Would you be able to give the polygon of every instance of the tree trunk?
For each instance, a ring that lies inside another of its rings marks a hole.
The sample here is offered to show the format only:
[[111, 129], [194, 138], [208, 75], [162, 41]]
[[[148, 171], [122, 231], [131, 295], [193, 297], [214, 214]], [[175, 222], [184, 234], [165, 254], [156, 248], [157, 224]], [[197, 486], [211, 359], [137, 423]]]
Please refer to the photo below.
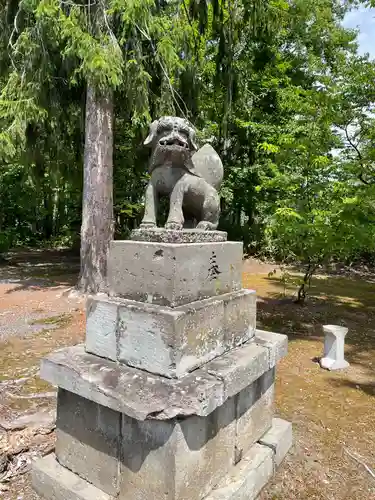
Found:
[[51, 186], [47, 186], [44, 182], [43, 189], [43, 203], [44, 211], [43, 230], [44, 238], [48, 241], [52, 237], [53, 233], [53, 210], [52, 195], [50, 187]]
[[78, 289], [86, 293], [107, 292], [107, 251], [114, 234], [113, 205], [113, 97], [112, 92], [101, 93], [93, 87], [88, 84], [86, 100], [84, 164], [84, 176], [81, 239], [81, 270], [78, 285]]
[[303, 281], [299, 288], [296, 301], [295, 301], [297, 304], [304, 305], [306, 297], [306, 286], [311, 287], [311, 279], [317, 268], [317, 265], [309, 264], [308, 264], [303, 280]]

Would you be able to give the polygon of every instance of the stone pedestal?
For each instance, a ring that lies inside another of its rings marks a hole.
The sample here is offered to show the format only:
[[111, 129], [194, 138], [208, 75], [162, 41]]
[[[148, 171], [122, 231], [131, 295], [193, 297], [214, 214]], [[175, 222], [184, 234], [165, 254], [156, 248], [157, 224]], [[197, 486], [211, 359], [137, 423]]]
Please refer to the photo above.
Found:
[[336, 325], [324, 325], [323, 330], [325, 334], [324, 347], [324, 355], [320, 362], [321, 367], [330, 370], [337, 370], [349, 367], [349, 363], [345, 360], [344, 355], [345, 338], [348, 332], [348, 328]]
[[256, 292], [241, 289], [242, 244], [223, 241], [225, 233], [194, 231], [171, 232], [157, 230], [152, 232], [138, 231], [133, 234], [134, 241], [115, 241], [111, 246], [108, 263], [111, 296], [88, 299], [86, 339], [85, 345], [62, 349], [51, 354], [42, 361], [41, 377], [58, 387], [56, 454], [33, 463], [33, 486], [42, 498], [67, 500], [117, 499], [124, 500], [250, 500], [256, 498], [286, 454], [292, 442], [291, 424], [273, 417], [275, 366], [287, 350], [287, 337], [282, 335], [256, 330]]

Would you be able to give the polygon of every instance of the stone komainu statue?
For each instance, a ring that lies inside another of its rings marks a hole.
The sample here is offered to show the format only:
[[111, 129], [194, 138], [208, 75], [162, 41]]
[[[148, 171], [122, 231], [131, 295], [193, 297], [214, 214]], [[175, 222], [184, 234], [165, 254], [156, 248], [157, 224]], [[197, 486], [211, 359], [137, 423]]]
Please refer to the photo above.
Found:
[[195, 131], [187, 120], [180, 118], [167, 116], [153, 122], [150, 127], [149, 134], [144, 143], [152, 149], [149, 167], [150, 179], [146, 190], [145, 211], [141, 228], [156, 228], [156, 220], [158, 200], [161, 195], [168, 196], [170, 200], [168, 217], [165, 227], [167, 229], [179, 230], [184, 227], [193, 225], [193, 221], [198, 222], [197, 229], [208, 230], [214, 230], [218, 226], [220, 211], [220, 201], [218, 193], [223, 177], [223, 166], [220, 158], [212, 147], [208, 143], [198, 150], [195, 141]]

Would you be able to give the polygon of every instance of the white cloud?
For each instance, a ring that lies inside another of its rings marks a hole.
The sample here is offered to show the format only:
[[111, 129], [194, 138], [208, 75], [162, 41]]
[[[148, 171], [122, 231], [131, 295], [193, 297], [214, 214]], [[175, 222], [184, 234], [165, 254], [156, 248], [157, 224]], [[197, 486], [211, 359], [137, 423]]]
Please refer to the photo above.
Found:
[[375, 8], [369, 8], [361, 7], [360, 9], [349, 12], [344, 20], [344, 26], [350, 28], [356, 28], [360, 30], [359, 37], [358, 35], [359, 49], [360, 53], [369, 53], [375, 59]]

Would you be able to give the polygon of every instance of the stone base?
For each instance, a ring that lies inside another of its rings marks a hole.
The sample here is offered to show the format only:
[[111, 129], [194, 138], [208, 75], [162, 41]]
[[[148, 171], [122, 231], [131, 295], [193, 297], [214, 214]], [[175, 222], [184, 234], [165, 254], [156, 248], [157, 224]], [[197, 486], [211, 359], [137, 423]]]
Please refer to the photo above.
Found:
[[206, 231], [197, 229], [167, 230], [163, 228], [154, 228], [152, 229], [137, 229], [132, 231], [130, 239], [134, 241], [142, 241], [164, 243], [174, 243], [178, 244], [187, 243], [196, 243], [219, 242], [227, 241], [227, 233], [222, 231]]
[[282, 354], [286, 339], [283, 335], [270, 334], [266, 337], [260, 332], [259, 337], [211, 362], [180, 380], [168, 379], [109, 361], [87, 353], [79, 346], [66, 348], [49, 355], [42, 363], [42, 376], [59, 387], [56, 429], [56, 456], [59, 464], [109, 495], [119, 499], [201, 500], [244, 459], [252, 448], [272, 427], [275, 369], [274, 362]]
[[273, 420], [271, 429], [264, 435], [258, 443], [254, 444], [247, 454], [243, 458], [232, 470], [228, 475], [204, 500], [252, 500], [256, 499], [261, 491], [266, 485], [272, 477], [276, 469], [285, 457], [292, 444], [292, 426], [290, 422], [275, 418]]
[[[274, 419], [272, 427], [261, 440], [263, 444], [255, 443], [238, 464], [233, 468], [220, 484], [203, 499], [205, 500], [254, 500], [273, 475], [275, 468], [279, 465], [291, 446], [292, 440], [291, 424], [280, 419]], [[52, 454], [34, 462], [32, 476], [34, 489], [40, 496], [46, 500], [114, 500], [115, 497], [109, 495], [100, 490], [59, 464], [54, 454]], [[136, 498], [125, 493], [124, 496], [116, 497], [120, 500], [132, 500]]]
[[288, 452], [292, 444], [293, 439], [292, 428], [292, 424], [289, 422], [279, 418], [274, 418], [272, 422], [272, 426], [269, 431], [265, 433], [259, 441], [260, 444], [267, 446], [273, 450], [274, 454], [274, 461], [277, 468], [283, 460]]
[[41, 377], [52, 384], [73, 393], [141, 421], [151, 418], [161, 420], [194, 415], [206, 416], [222, 405], [227, 399], [235, 396], [255, 382], [264, 374], [275, 367], [277, 361], [287, 354], [287, 337], [276, 333], [256, 331], [254, 339], [236, 348], [213, 360], [181, 379], [170, 379], [111, 361], [85, 352], [84, 346], [75, 346], [58, 350], [43, 358], [41, 366]]
[[271, 449], [265, 446], [259, 444], [255, 444], [244, 458], [237, 465], [218, 487], [211, 492], [204, 500], [251, 500], [256, 499], [262, 489], [269, 481], [273, 475], [274, 471], [273, 454]]
[[[60, 465], [112, 498], [123, 500], [199, 500], [208, 499], [223, 478], [229, 477], [235, 491], [250, 490], [236, 475], [244, 476], [253, 484], [254, 496], [263, 485], [257, 471], [263, 471], [261, 477], [267, 480], [287, 448], [290, 439], [286, 427], [273, 425], [275, 365], [286, 352], [287, 340], [285, 336], [257, 330], [254, 339], [210, 362], [181, 379], [169, 379], [89, 354], [80, 346], [65, 348], [48, 355], [42, 362], [41, 377], [58, 387], [56, 434], [56, 460]], [[86, 499], [86, 488], [80, 483], [80, 496], [70, 497], [67, 492], [63, 498]], [[60, 498], [50, 485], [51, 496], [43, 495], [48, 499]]]
[[330, 371], [346, 369], [350, 366], [348, 362], [344, 359], [340, 360], [334, 359], [327, 357], [325, 357], [320, 360], [320, 365], [321, 367]]
[[32, 474], [32, 480], [33, 488], [40, 497], [47, 500], [111, 500], [115, 497], [108, 495], [88, 482], [59, 464], [54, 454], [51, 454], [41, 459], [37, 460], [33, 463]]

